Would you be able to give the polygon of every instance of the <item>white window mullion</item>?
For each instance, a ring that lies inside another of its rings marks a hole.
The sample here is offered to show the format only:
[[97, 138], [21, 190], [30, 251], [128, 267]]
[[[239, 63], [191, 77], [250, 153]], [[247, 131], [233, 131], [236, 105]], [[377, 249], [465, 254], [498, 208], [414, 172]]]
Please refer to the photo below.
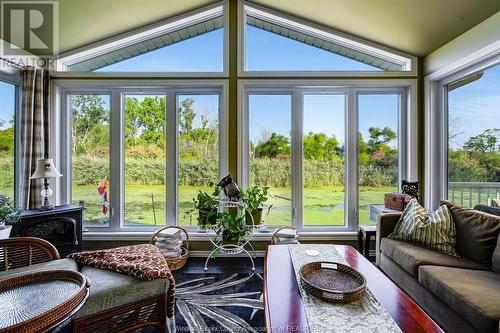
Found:
[[166, 202], [166, 225], [175, 225], [179, 222], [177, 221], [178, 203], [178, 149], [177, 145], [178, 141], [177, 110], [178, 106], [178, 100], [176, 92], [173, 90], [167, 90], [166, 97], [167, 97], [166, 110], [166, 122], [167, 134], [166, 138], [167, 142], [166, 147]]
[[345, 135], [345, 188], [345, 208], [344, 213], [345, 225], [350, 230], [355, 230], [357, 226], [359, 214], [358, 201], [358, 172], [359, 174], [358, 165], [358, 93], [353, 89], [349, 89], [346, 96]]
[[111, 231], [117, 231], [124, 225], [124, 138], [124, 111], [125, 113], [124, 102], [121, 92], [115, 89], [111, 91], [110, 116], [110, 125], [111, 129], [110, 152], [110, 208], [109, 221]]
[[292, 122], [291, 126], [292, 130], [291, 137], [291, 142], [292, 162], [291, 169], [292, 209], [292, 226], [297, 229], [303, 229], [303, 93], [298, 89], [294, 89], [292, 96]]

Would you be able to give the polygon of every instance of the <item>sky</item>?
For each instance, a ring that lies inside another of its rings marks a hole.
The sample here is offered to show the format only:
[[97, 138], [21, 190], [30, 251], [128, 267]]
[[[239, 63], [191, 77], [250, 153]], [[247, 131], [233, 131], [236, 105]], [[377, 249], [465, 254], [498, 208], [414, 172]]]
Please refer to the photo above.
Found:
[[461, 147], [468, 138], [482, 133], [485, 129], [500, 128], [500, 65], [497, 65], [485, 71], [483, 77], [477, 81], [473, 82], [449, 92], [448, 105], [449, 103], [449, 120], [455, 120], [456, 128], [456, 133], [463, 133], [450, 142], [450, 148], [454, 148]]

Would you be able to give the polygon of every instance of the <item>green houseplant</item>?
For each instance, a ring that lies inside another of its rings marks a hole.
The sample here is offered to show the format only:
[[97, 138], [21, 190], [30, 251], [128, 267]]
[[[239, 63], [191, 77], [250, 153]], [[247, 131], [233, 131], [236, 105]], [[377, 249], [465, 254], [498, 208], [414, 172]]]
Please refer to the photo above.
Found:
[[245, 225], [244, 218], [242, 215], [227, 213], [229, 212], [224, 212], [218, 214], [216, 231], [217, 235], [222, 235], [222, 241], [224, 245], [234, 245], [238, 246], [240, 242], [240, 239], [244, 237], [249, 233], [249, 229]]
[[193, 208], [188, 211], [186, 215], [192, 216], [193, 212], [198, 210], [198, 216], [197, 218], [198, 226], [205, 228], [210, 227], [216, 224], [217, 220], [217, 216], [219, 201], [220, 188], [217, 186], [212, 194], [200, 190], [195, 198], [193, 198]]
[[[247, 204], [247, 209], [245, 215], [246, 224], [251, 225], [252, 223], [252, 216], [254, 225], [259, 225], [262, 223], [263, 205], [268, 199], [268, 191], [269, 187], [265, 187], [253, 186], [244, 191], [242, 195], [242, 200]], [[268, 207], [268, 213], [269, 211], [272, 206]]]
[[20, 217], [20, 211], [16, 205], [14, 201], [5, 196], [0, 196], [0, 227], [4, 227], [6, 225], [12, 225], [19, 221]]

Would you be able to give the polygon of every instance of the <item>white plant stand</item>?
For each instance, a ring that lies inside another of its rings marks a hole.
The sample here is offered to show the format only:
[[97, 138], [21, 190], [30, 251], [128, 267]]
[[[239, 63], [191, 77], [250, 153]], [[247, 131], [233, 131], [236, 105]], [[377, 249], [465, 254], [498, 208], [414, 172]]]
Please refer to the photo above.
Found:
[[[249, 214], [252, 221], [252, 225], [245, 225], [250, 230], [245, 238], [240, 240], [238, 245], [232, 244], [223, 244], [221, 235], [217, 235], [214, 225], [209, 232], [207, 232], [209, 239], [213, 246], [211, 253], [208, 256], [205, 262], [204, 271], [208, 271], [208, 265], [210, 258], [215, 259], [216, 254], [225, 255], [237, 255], [243, 253], [249, 257], [252, 265], [252, 271], [255, 271], [255, 266], [253, 258], [255, 258], [255, 250], [250, 241], [255, 229], [255, 223], [252, 214]], [[243, 213], [247, 212], [247, 206], [242, 201], [237, 201], [221, 200], [219, 209], [225, 209], [230, 208], [241, 209]], [[248, 245], [252, 254], [244, 247]]]

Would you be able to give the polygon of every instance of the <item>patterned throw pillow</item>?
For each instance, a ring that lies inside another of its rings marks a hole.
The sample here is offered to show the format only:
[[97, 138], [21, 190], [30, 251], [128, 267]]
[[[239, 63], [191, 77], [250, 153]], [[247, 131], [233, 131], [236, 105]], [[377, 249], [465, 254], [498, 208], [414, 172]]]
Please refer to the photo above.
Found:
[[456, 241], [456, 231], [455, 226], [448, 208], [444, 205], [440, 206], [435, 212], [429, 211], [420, 205], [416, 199], [412, 199], [408, 204], [395, 227], [394, 232], [387, 237], [398, 240], [413, 242], [433, 250], [441, 252], [448, 255], [460, 257], [454, 248]]

